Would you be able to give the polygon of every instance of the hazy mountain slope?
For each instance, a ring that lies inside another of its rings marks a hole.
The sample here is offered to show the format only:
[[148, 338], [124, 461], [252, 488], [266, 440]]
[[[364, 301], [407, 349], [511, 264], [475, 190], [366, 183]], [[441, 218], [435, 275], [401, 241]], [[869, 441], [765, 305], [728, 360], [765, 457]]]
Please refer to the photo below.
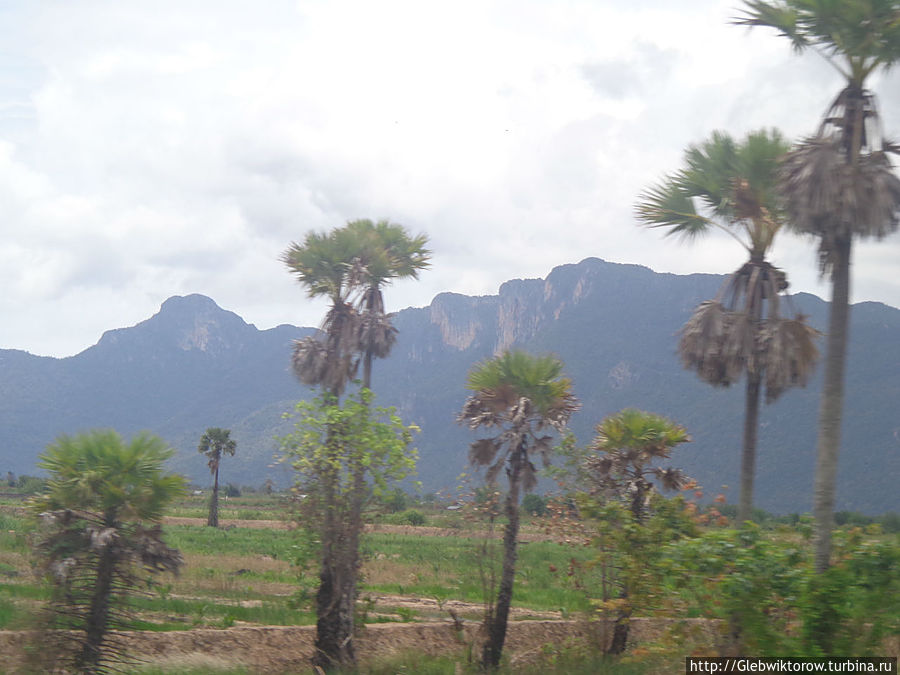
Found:
[[[695, 441], [677, 452], [674, 460], [713, 493], [727, 483], [729, 499], [736, 502], [743, 403], [743, 384], [729, 390], [713, 389], [682, 369], [675, 354], [676, 333], [698, 302], [716, 295], [722, 276], [657, 274], [646, 268], [588, 260], [555, 268], [545, 280], [513, 280], [502, 285], [497, 296], [471, 297], [448, 293], [438, 295], [429, 307], [403, 310], [394, 317], [400, 334], [391, 358], [376, 362], [374, 381], [379, 403], [396, 405], [405, 419], [423, 428], [416, 441], [421, 453], [418, 476], [427, 490], [453, 486], [464, 468], [470, 432], [454, 423], [466, 395], [464, 380], [471, 365], [510, 345], [561, 356], [583, 406], [572, 422], [575, 432], [584, 443], [602, 417], [629, 405], [665, 414], [687, 426]], [[288, 428], [281, 415], [308, 392], [289, 373], [291, 341], [311, 331], [287, 326], [261, 331], [201, 295], [169, 298], [156, 315], [134, 327], [107, 332], [95, 346], [69, 359], [46, 359], [15, 351], [0, 352], [0, 471], [34, 472], [34, 457], [59, 433], [109, 425], [127, 435], [150, 428], [181, 450], [173, 466], [203, 484], [208, 480], [204, 461], [194, 447], [208, 426], [228, 426], [238, 442], [238, 454], [222, 464], [222, 481], [259, 485], [268, 475], [284, 482], [290, 477], [283, 467], [271, 467], [275, 436]], [[853, 307], [839, 507], [870, 512], [900, 509], [895, 483], [900, 471], [900, 424], [897, 407], [900, 393], [900, 310], [871, 302]], [[757, 504], [775, 511], [803, 511], [810, 507], [820, 373], [806, 390], [789, 390], [777, 404], [762, 408]], [[826, 323], [827, 303], [803, 293], [793, 301], [820, 328]]]

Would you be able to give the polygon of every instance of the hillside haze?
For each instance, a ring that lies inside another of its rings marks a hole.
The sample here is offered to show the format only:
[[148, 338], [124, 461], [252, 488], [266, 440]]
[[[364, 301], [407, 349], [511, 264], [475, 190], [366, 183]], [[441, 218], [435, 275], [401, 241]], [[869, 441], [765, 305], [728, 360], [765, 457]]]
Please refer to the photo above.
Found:
[[[698, 303], [714, 296], [724, 278], [717, 275], [673, 275], [592, 258], [556, 268], [545, 279], [515, 280], [503, 284], [496, 296], [471, 297], [448, 293], [437, 295], [429, 307], [405, 309], [394, 317], [400, 335], [390, 358], [376, 362], [373, 383], [379, 405], [395, 405], [406, 422], [422, 427], [415, 441], [420, 453], [418, 478], [426, 491], [453, 487], [464, 468], [471, 433], [454, 422], [466, 396], [465, 377], [471, 365], [513, 345], [536, 353], [553, 352], [563, 359], [582, 407], [571, 425], [582, 444], [591, 440], [594, 426], [606, 415], [629, 406], [667, 415], [687, 427], [694, 441], [675, 451], [672, 463], [685, 469], [711, 494], [725, 489], [730, 502], [737, 501], [743, 407], [743, 382], [729, 389], [714, 389], [682, 369], [676, 355], [676, 333]], [[172, 467], [203, 486], [210, 480], [204, 460], [195, 446], [208, 426], [231, 428], [239, 450], [222, 463], [221, 481], [258, 486], [269, 476], [284, 484], [291, 479], [286, 467], [272, 464], [277, 445], [273, 438], [290, 428], [281, 415], [312, 393], [296, 381], [289, 369], [292, 341], [313, 331], [286, 325], [261, 331], [202, 295], [167, 299], [157, 314], [136, 326], [106, 332], [95, 346], [66, 359], [39, 357], [15, 350], [0, 350], [0, 470], [34, 474], [36, 457], [58, 434], [109, 426], [128, 436], [145, 429], [160, 435], [179, 450]], [[900, 474], [900, 341], [900, 310], [875, 302], [853, 306], [837, 508], [875, 514], [900, 508], [895, 478]], [[761, 407], [756, 505], [777, 512], [810, 510], [821, 366], [807, 388], [787, 391], [776, 404]], [[791, 300], [821, 330], [826, 322], [827, 302], [801, 293]]]

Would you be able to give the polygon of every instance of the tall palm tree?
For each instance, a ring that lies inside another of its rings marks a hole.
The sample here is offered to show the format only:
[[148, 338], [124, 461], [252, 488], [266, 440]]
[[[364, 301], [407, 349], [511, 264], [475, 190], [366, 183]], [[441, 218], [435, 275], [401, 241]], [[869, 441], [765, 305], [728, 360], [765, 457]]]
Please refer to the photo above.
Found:
[[[293, 372], [305, 384], [322, 387], [330, 405], [335, 406], [349, 381], [354, 377], [358, 366], [359, 336], [359, 318], [351, 296], [360, 289], [360, 259], [364, 244], [344, 227], [324, 234], [313, 232], [307, 234], [302, 244], [293, 243], [282, 256], [282, 260], [305, 287], [309, 297], [325, 297], [331, 302], [318, 334], [295, 342], [292, 360]], [[353, 614], [356, 598], [354, 560], [346, 554], [344, 524], [336, 515], [340, 476], [339, 430], [329, 428], [326, 444], [334, 447], [334, 461], [322, 461], [317, 469], [323, 507], [320, 526], [321, 558], [316, 604], [317, 621], [315, 665], [325, 669], [338, 665], [352, 665], [355, 661], [353, 634]]]
[[741, 25], [771, 27], [789, 39], [797, 52], [811, 47], [822, 55], [845, 78], [845, 85], [827, 111], [815, 135], [806, 139], [788, 155], [783, 166], [782, 187], [793, 226], [817, 237], [821, 273], [831, 276], [832, 287], [814, 483], [815, 565], [819, 572], [829, 567], [843, 405], [845, 362], [848, 337], [851, 250], [853, 238], [881, 237], [896, 230], [900, 216], [900, 183], [886, 154], [900, 150], [899, 146], [883, 141], [874, 94], [866, 88], [870, 75], [900, 62], [900, 4], [895, 0], [782, 0], [778, 2], [745, 1], [743, 15], [735, 22]]
[[475, 392], [466, 401], [457, 420], [474, 430], [481, 427], [498, 430], [497, 435], [475, 441], [470, 445], [469, 458], [473, 466], [487, 467], [486, 479], [489, 484], [494, 484], [501, 469], [505, 467], [508, 480], [508, 490], [505, 502], [507, 521], [504, 533], [504, 555], [496, 605], [486, 618], [488, 637], [482, 652], [482, 666], [493, 669], [499, 665], [503, 647], [512, 597], [517, 553], [516, 543], [519, 526], [519, 498], [522, 491], [528, 492], [536, 486], [536, 469], [531, 459], [539, 453], [547, 464], [552, 448], [552, 436], [540, 433], [548, 428], [561, 433], [578, 404], [572, 392], [570, 380], [562, 375], [563, 362], [552, 356], [535, 357], [521, 351], [508, 351], [501, 355], [476, 365], [468, 374], [467, 387]]
[[[323, 387], [335, 407], [349, 380], [355, 376], [361, 358], [364, 366], [363, 387], [371, 388], [372, 359], [386, 357], [395, 341], [396, 330], [384, 310], [382, 287], [396, 278], [416, 277], [419, 270], [427, 266], [428, 254], [425, 236], [410, 237], [402, 226], [383, 221], [358, 220], [325, 234], [309, 233], [302, 244], [293, 243], [281, 258], [305, 287], [310, 297], [327, 296], [331, 304], [322, 325], [320, 335], [296, 341], [293, 355], [293, 370], [303, 383]], [[359, 563], [359, 538], [362, 527], [362, 512], [367, 492], [365, 453], [352, 453], [352, 462], [340, 449], [340, 429], [330, 429], [328, 437], [335, 442], [333, 456], [319, 467], [319, 486], [325, 506], [321, 524], [322, 561], [317, 599], [317, 629], [315, 665], [323, 668], [354, 664], [353, 625]], [[341, 471], [348, 471], [353, 481], [346, 518], [335, 517]]]
[[687, 149], [684, 167], [641, 195], [636, 210], [638, 219], [647, 226], [668, 228], [668, 235], [677, 235], [689, 240], [719, 228], [737, 239], [748, 253], [749, 261], [726, 279], [715, 299], [701, 303], [681, 331], [679, 350], [684, 366], [697, 372], [700, 378], [715, 386], [730, 386], [746, 373], [746, 386], [738, 522], [742, 523], [751, 518], [755, 469], [760, 396], [764, 384], [767, 403], [776, 400], [788, 387], [805, 385], [818, 354], [814, 341], [816, 333], [799, 314], [792, 318], [781, 317], [779, 294], [787, 288], [786, 275], [765, 259], [776, 236], [786, 221], [777, 191], [778, 161], [790, 148], [777, 130], [751, 132], [742, 142], [736, 142], [726, 133], [716, 132], [704, 143]]
[[218, 428], [208, 428], [201, 438], [198, 447], [198, 452], [207, 456], [209, 468], [214, 477], [214, 484], [209, 506], [208, 527], [218, 527], [218, 507], [219, 473], [220, 464], [223, 454], [234, 456], [236, 449], [236, 442], [230, 438], [230, 430]]
[[350, 221], [346, 227], [361, 241], [365, 242], [360, 258], [362, 292], [357, 305], [359, 316], [359, 341], [363, 359], [362, 387], [371, 389], [372, 359], [387, 357], [395, 341], [396, 331], [385, 309], [382, 287], [397, 279], [410, 278], [417, 279], [419, 271], [429, 266], [430, 251], [426, 247], [427, 239], [425, 235], [410, 236], [403, 226], [384, 220], [374, 223], [369, 219]]
[[130, 595], [147, 586], [141, 572], [177, 571], [183, 562], [180, 552], [165, 545], [160, 525], [165, 507], [185, 490], [182, 477], [164, 473], [164, 463], [173, 453], [160, 438], [140, 434], [127, 443], [114, 431], [94, 431], [73, 436], [60, 436], [41, 456], [38, 466], [50, 473], [45, 493], [29, 502], [29, 510], [47, 523], [38, 547], [55, 590], [50, 603], [59, 627], [71, 630], [53, 633], [58, 639], [75, 641], [68, 663], [78, 673], [96, 673], [119, 654], [116, 645], [109, 641], [109, 628], [127, 628], [126, 615], [121, 612]]

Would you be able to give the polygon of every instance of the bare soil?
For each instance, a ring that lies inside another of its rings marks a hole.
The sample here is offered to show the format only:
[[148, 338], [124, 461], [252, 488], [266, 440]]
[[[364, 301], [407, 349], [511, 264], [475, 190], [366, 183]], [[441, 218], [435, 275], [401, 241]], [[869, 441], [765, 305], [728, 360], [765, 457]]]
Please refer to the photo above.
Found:
[[[311, 673], [309, 665], [313, 652], [315, 626], [298, 627], [235, 627], [227, 629], [203, 629], [163, 633], [139, 632], [118, 634], [119, 643], [134, 660], [176, 671], [190, 667], [208, 667], [215, 668], [244, 667], [254, 674]], [[429, 656], [449, 656], [458, 658], [464, 664], [472, 654], [476, 659], [481, 638], [479, 623], [466, 621], [461, 631], [450, 620], [425, 623], [367, 625], [357, 637], [357, 655], [363, 664], [402, 654], [419, 653]], [[582, 621], [553, 621], [526, 620], [509, 623], [505, 647], [513, 665], [531, 662], [546, 651], [599, 645], [605, 640], [604, 625]], [[22, 646], [30, 637], [24, 632], [0, 631], [0, 663], [11, 673], [22, 672]], [[658, 637], [670, 622], [633, 619], [632, 636], [636, 642]], [[686, 621], [714, 639], [715, 626], [701, 620]]]
[[[365, 526], [365, 532], [374, 532], [405, 535], [443, 537], [459, 537], [480, 538], [488, 535], [486, 531], [420, 526], [380, 524], [369, 524]], [[296, 527], [294, 522], [287, 520], [219, 519], [219, 529], [239, 528], [288, 530]], [[167, 516], [163, 518], [163, 524], [178, 525], [205, 526], [207, 521], [203, 518]], [[550, 535], [538, 532], [520, 532], [517, 540], [526, 542], [537, 541], [551, 541], [557, 539]], [[502, 528], [493, 533], [494, 538], [502, 538]]]

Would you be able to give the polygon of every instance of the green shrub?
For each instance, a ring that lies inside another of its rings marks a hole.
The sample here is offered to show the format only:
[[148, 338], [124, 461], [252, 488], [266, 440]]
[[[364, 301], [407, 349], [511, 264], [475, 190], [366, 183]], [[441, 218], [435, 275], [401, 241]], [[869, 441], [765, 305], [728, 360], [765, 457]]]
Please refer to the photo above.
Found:
[[687, 614], [724, 619], [728, 624], [731, 643], [728, 648], [761, 656], [813, 656], [864, 655], [877, 648], [885, 637], [900, 632], [900, 545], [894, 542], [864, 540], [860, 529], [835, 533], [835, 563], [823, 574], [815, 574], [808, 543], [798, 544], [790, 539], [764, 537], [757, 526], [739, 530], [712, 531], [695, 538], [680, 540], [668, 546], [663, 558], [667, 576], [680, 579], [678, 591], [688, 606]]
[[533, 516], [544, 516], [547, 512], [547, 504], [546, 499], [544, 496], [533, 493], [529, 493], [523, 498], [522, 507], [525, 512]]
[[414, 509], [408, 509], [402, 514], [405, 523], [414, 526], [422, 526], [426, 524], [426, 517], [421, 511]]

